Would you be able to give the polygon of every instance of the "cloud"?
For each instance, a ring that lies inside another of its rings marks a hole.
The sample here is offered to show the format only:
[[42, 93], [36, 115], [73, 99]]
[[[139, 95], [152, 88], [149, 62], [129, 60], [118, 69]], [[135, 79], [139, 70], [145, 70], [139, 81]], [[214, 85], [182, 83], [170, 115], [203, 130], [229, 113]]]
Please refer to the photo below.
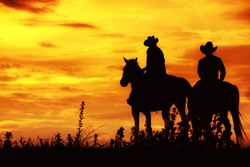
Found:
[[[243, 1], [238, 3], [241, 4], [242, 7], [241, 8], [237, 6], [234, 8], [228, 11], [226, 11], [222, 13], [224, 18], [231, 19], [241, 21], [243, 21], [249, 24], [250, 16], [250, 11], [249, 2], [247, 1], [241, 0]], [[236, 5], [234, 4], [233, 4], [234, 6]]]
[[63, 87], [62, 88], [61, 86], [60, 91], [71, 92], [76, 92], [80, 90], [72, 87], [66, 86]]
[[20, 68], [23, 66], [21, 64], [17, 63], [1, 63], [0, 66], [0, 70], [3, 70], [13, 68]]
[[[78, 29], [97, 29], [97, 27], [96, 26], [91, 24], [78, 22], [62, 21], [54, 21], [49, 19], [45, 19], [36, 17], [31, 17], [33, 18], [24, 19], [20, 20], [21, 24], [28, 26], [34, 27], [41, 26], [57, 26], [73, 28]], [[114, 34], [111, 36], [117, 36], [118, 38], [119, 34]], [[109, 37], [112, 35], [110, 33], [110, 36], [106, 36]]]
[[234, 14], [234, 18], [245, 21], [248, 23], [249, 23], [250, 17], [250, 8], [246, 8], [246, 9], [240, 11]]
[[101, 37], [108, 37], [108, 38], [112, 37], [117, 38], [124, 37], [124, 34], [118, 33], [114, 34], [100, 34]]
[[123, 7], [132, 6], [143, 7], [158, 8], [156, 9], [167, 8], [175, 8], [180, 6], [183, 5], [178, 3], [181, 1], [176, 1], [176, 2], [172, 0], [158, 0], [156, 4], [155, 1], [136, 0], [119, 1], [115, 0], [104, 1], [102, 0], [92, 0], [92, 1], [88, 3], [90, 3], [102, 6], [114, 7], [120, 6]]
[[117, 53], [136, 53], [138, 51], [131, 49], [121, 49], [119, 50], [115, 50], [112, 52]]
[[24, 19], [20, 20], [21, 24], [22, 24], [26, 26], [30, 26], [32, 27], [37, 26], [52, 25], [53, 23], [53, 22], [47, 19], [44, 19], [36, 17], [31, 17], [33, 18]]
[[0, 4], [1, 3], [6, 6], [13, 9], [27, 11], [33, 13], [43, 13], [51, 11], [51, 6], [56, 6], [58, 4], [59, 0], [0, 0]]
[[218, 46], [218, 48], [215, 53], [215, 55], [221, 56], [224, 61], [225, 62], [230, 66], [248, 65], [249, 65], [249, 63], [250, 45], [238, 45], [234, 46]]
[[[234, 66], [245, 65], [249, 65], [249, 63], [250, 45], [219, 45], [218, 48], [214, 54], [215, 55], [221, 57], [226, 64], [231, 67]], [[198, 61], [198, 60], [204, 56], [197, 47], [186, 51], [183, 55], [179, 57], [181, 61], [190, 63], [195, 63], [196, 66]]]
[[56, 45], [48, 41], [42, 41], [38, 44], [42, 47], [49, 48], [53, 48], [58, 47]]
[[109, 70], [120, 70], [118, 71], [122, 70], [123, 66], [119, 65], [111, 65], [107, 67]]
[[96, 29], [97, 27], [93, 25], [85, 23], [61, 23], [63, 24], [59, 24], [59, 26], [62, 26], [74, 28], [83, 28]]
[[[13, 94], [9, 96], [9, 95], [4, 96], [0, 96], [0, 103], [1, 107], [5, 110], [2, 110], [2, 112], [3, 116], [5, 112], [11, 114], [9, 111], [16, 110], [24, 110], [28, 112], [29, 111], [33, 111], [35, 107], [37, 109], [42, 106], [40, 106], [35, 103], [28, 101], [29, 100], [33, 98], [35, 98], [27, 94], [28, 95], [22, 94], [22, 95], [17, 93], [18, 94]], [[26, 99], [27, 101], [24, 100]], [[13, 114], [15, 113], [11, 113]], [[16, 112], [15, 114], [17, 114]], [[42, 114], [42, 111], [41, 112]]]
[[6, 75], [2, 76], [0, 76], [0, 81], [3, 82], [7, 82], [16, 80], [18, 78], [8, 76]]

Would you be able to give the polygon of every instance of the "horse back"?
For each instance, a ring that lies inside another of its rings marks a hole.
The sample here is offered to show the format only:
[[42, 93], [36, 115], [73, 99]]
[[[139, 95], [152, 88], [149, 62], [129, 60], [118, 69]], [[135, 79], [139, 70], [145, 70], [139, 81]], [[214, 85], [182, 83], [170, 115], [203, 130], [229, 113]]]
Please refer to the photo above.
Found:
[[192, 90], [191, 94], [189, 98], [188, 107], [190, 112], [196, 113], [199, 114], [208, 112], [211, 113], [221, 113], [222, 111], [226, 112], [232, 108], [237, 108], [239, 104], [239, 91], [237, 86], [229, 82], [223, 81], [225, 82], [218, 83], [218, 84], [215, 88], [203, 87], [195, 88], [196, 84], [192, 89]]
[[223, 87], [222, 98], [223, 98], [228, 101], [224, 102], [230, 105], [231, 104], [235, 106], [235, 105], [239, 105], [239, 99], [240, 95], [239, 90], [237, 86], [229, 82], [225, 81], [223, 83]]
[[179, 77], [172, 75], [167, 75], [166, 80], [166, 85], [168, 85], [168, 87], [169, 91], [173, 93], [175, 95], [179, 95], [183, 96], [188, 97], [191, 92], [192, 87], [190, 83], [184, 78], [183, 77]]

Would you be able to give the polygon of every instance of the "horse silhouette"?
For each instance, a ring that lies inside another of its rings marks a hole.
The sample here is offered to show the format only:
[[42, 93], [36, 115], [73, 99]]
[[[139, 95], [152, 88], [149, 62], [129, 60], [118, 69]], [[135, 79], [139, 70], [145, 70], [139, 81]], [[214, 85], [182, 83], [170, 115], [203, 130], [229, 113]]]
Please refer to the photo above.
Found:
[[[137, 62], [137, 58], [133, 59], [127, 59], [123, 57], [126, 64], [123, 69], [123, 74], [120, 80], [120, 86], [125, 87], [130, 83], [132, 88], [131, 92], [131, 96], [132, 102], [127, 103], [131, 105], [133, 118], [134, 119], [135, 137], [138, 137], [139, 129], [139, 118], [140, 112], [144, 114], [146, 119], [146, 132], [150, 135], [152, 135], [151, 118], [151, 112], [153, 111], [162, 110], [162, 116], [164, 123], [165, 129], [168, 128], [170, 119], [169, 116], [169, 112], [172, 106], [175, 105], [180, 114], [182, 122], [187, 120], [186, 106], [187, 102], [188, 94], [191, 89], [190, 83], [185, 79], [181, 77], [177, 77], [172, 75], [167, 75], [162, 81], [162, 83], [157, 83], [161, 86], [152, 87], [152, 83], [149, 82], [145, 76], [145, 74]], [[151, 88], [153, 91], [158, 90], [152, 94]]]
[[211, 143], [212, 139], [211, 129], [211, 125], [212, 119], [215, 114], [219, 114], [221, 124], [224, 125], [225, 129], [224, 134], [227, 141], [231, 141], [231, 124], [228, 115], [229, 111], [231, 113], [234, 125], [234, 129], [236, 137], [236, 144], [240, 146], [244, 142], [243, 137], [243, 133], [246, 137], [246, 134], [243, 128], [241, 121], [242, 116], [239, 110], [239, 99], [240, 97], [238, 87], [228, 82], [224, 81], [219, 84], [216, 89], [211, 87], [204, 87], [207, 89], [201, 90], [203, 89], [195, 90], [193, 87], [189, 97], [188, 102], [189, 117], [192, 123], [192, 127], [193, 131], [192, 138], [194, 142], [199, 140], [199, 138], [203, 136], [205, 140]]

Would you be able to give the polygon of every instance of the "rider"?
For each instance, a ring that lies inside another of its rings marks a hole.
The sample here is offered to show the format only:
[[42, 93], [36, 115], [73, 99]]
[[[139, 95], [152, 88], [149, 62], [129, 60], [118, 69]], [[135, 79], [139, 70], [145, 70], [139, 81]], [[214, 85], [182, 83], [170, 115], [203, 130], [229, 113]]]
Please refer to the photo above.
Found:
[[[146, 40], [145, 40], [143, 44], [148, 47], [147, 51], [146, 52], [146, 67], [145, 67], [141, 70], [146, 74], [147, 92], [149, 95], [146, 97], [151, 97], [147, 99], [145, 103], [150, 104], [148, 105], [152, 106], [158, 103], [158, 100], [162, 99], [161, 97], [163, 93], [162, 89], [164, 82], [163, 82], [166, 76], [166, 73], [165, 60], [163, 52], [157, 45], [158, 41], [159, 41], [158, 38], [155, 38], [153, 34], [153, 36], [148, 36]], [[128, 100], [127, 99], [128, 104], [132, 104], [133, 98], [132, 99], [133, 94], [131, 93]]]
[[198, 88], [200, 90], [201, 88], [201, 91], [206, 90], [210, 91], [211, 89], [216, 90], [216, 88], [219, 88], [220, 84], [221, 83], [222, 83], [226, 75], [226, 72], [224, 64], [221, 58], [218, 57], [213, 54], [216, 51], [217, 47], [218, 46], [213, 47], [213, 43], [210, 41], [208, 41], [205, 45], [201, 45], [200, 47], [200, 51], [204, 54], [205, 54], [205, 57], [201, 58], [198, 63], [198, 69], [197, 71], [200, 78], [200, 79], [194, 86], [194, 88]]
[[148, 47], [147, 51], [146, 52], [146, 67], [142, 69], [144, 70], [142, 71], [146, 71], [147, 76], [155, 79], [165, 77], [166, 73], [165, 59], [164, 56], [163, 51], [157, 46], [158, 40], [159, 42], [158, 38], [155, 38], [154, 35], [152, 36], [148, 36], [148, 38], [144, 41], [144, 45]]
[[[209, 130], [206, 128], [210, 128], [209, 124], [206, 125], [206, 122], [212, 121], [211, 117], [210, 108], [211, 104], [215, 104], [215, 106], [220, 106], [219, 103], [221, 103], [221, 94], [224, 90], [223, 86], [223, 82], [226, 75], [226, 70], [223, 62], [221, 58], [214, 55], [214, 53], [217, 49], [217, 46], [214, 47], [212, 41], [207, 41], [206, 45], [200, 45], [200, 50], [205, 56], [198, 61], [198, 65], [197, 72], [200, 78], [193, 87], [193, 90], [191, 95], [192, 97], [188, 99], [188, 104], [189, 112], [188, 114], [190, 118], [195, 117], [199, 115], [196, 111], [201, 111], [202, 115], [205, 119], [200, 122], [202, 125], [198, 128]], [[206, 137], [209, 141], [212, 137], [211, 133], [206, 133]], [[193, 133], [193, 137], [195, 137], [199, 134]], [[204, 106], [205, 110], [202, 110]]]
[[162, 104], [164, 97], [164, 91], [163, 91], [165, 80], [167, 75], [166, 71], [165, 60], [163, 51], [157, 46], [159, 40], [157, 37], [156, 39], [154, 35], [152, 36], [148, 36], [148, 38], [144, 41], [144, 45], [148, 47], [147, 51], [146, 52], [146, 67], [143, 68], [144, 73], [145, 71], [146, 77], [146, 93], [148, 93], [145, 97], [150, 97], [146, 100], [150, 107], [151, 106], [158, 106], [158, 108], [160, 104]]

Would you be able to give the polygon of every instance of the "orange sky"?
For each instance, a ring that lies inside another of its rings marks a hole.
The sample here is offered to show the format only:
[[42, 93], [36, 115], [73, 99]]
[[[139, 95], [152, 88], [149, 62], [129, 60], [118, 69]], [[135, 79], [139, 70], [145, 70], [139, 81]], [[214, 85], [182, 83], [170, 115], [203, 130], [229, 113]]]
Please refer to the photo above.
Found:
[[[159, 38], [158, 46], [162, 49], [165, 55], [167, 70], [169, 74], [184, 77], [193, 85], [198, 79], [196, 71], [198, 60], [203, 56], [199, 50], [200, 45], [204, 45], [208, 41], [212, 41], [218, 48], [215, 54], [223, 59], [227, 71], [227, 75], [225, 80], [237, 85], [240, 91], [240, 112], [246, 117], [242, 124], [250, 137], [250, 102], [249, 98], [250, 94], [249, 74], [250, 68], [250, 12], [249, 0], [220, 0], [213, 1], [209, 0], [202, 1], [198, 0], [187, 1], [171, 0], [160, 0], [156, 2], [148, 0], [128, 0], [124, 1], [108, 0], [14, 0], [0, 0], [0, 18], [1, 22], [0, 31], [0, 126], [0, 133], [1, 139], [6, 131], [11, 131], [16, 138], [23, 137], [36, 140], [37, 136], [44, 138], [52, 138], [56, 133], [60, 132], [65, 140], [68, 133], [75, 135], [79, 118], [79, 107], [83, 100], [85, 104], [83, 125], [87, 127], [91, 126], [99, 136], [100, 141], [111, 138], [115, 138], [115, 134], [120, 127], [125, 127], [125, 137], [129, 138], [133, 121], [130, 109], [126, 102], [131, 87], [122, 88], [119, 83], [124, 65], [123, 56], [127, 58], [133, 58], [137, 57], [141, 67], [145, 66], [146, 49], [142, 42], [150, 35], [154, 35]], [[160, 112], [152, 114], [152, 123], [155, 130], [163, 128], [163, 123]], [[141, 115], [141, 129], [145, 120]]]

